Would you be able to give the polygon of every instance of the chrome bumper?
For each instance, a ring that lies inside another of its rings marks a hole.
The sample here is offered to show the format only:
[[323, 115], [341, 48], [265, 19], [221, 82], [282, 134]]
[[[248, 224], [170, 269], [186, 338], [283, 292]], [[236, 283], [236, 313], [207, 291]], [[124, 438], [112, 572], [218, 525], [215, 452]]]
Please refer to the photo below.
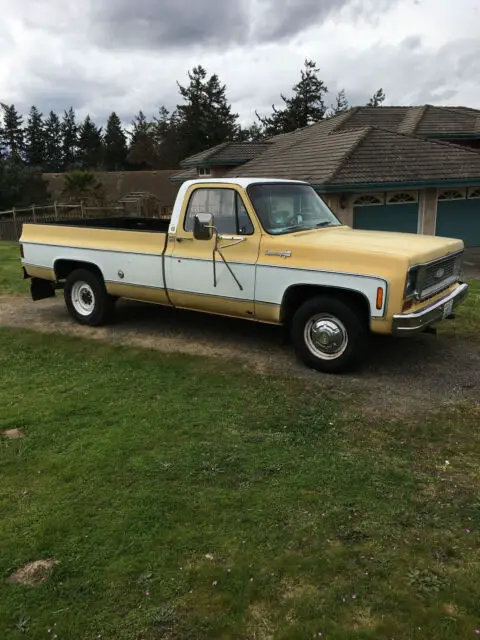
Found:
[[468, 294], [468, 284], [462, 284], [450, 294], [428, 306], [414, 313], [401, 314], [393, 316], [393, 324], [392, 333], [397, 336], [404, 335], [411, 335], [425, 330], [428, 326], [449, 316], [455, 307], [464, 302]]

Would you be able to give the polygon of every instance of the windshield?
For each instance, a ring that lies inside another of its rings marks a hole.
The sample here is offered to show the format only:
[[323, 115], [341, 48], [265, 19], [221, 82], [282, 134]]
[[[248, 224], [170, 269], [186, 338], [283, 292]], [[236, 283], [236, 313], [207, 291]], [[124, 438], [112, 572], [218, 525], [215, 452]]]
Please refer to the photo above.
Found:
[[311, 186], [304, 184], [280, 183], [251, 184], [248, 188], [249, 196], [264, 229], [269, 233], [275, 235], [310, 229], [321, 228], [341, 225], [337, 218]]

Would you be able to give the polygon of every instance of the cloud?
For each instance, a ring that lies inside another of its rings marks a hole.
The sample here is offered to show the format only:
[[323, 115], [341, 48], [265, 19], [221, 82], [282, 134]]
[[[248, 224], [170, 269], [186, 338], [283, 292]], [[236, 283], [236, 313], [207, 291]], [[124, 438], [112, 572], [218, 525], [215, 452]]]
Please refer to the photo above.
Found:
[[351, 105], [364, 104], [379, 86], [386, 90], [388, 104], [460, 104], [480, 108], [480, 94], [476, 81], [480, 75], [477, 32], [480, 19], [478, 0], [456, 0], [455, 4], [431, 0], [83, 0], [18, 1], [0, 0], [0, 56], [0, 101], [15, 103], [24, 113], [34, 103], [45, 113], [74, 106], [80, 119], [90, 112], [98, 124], [103, 124], [111, 111], [115, 109], [127, 124], [141, 108], [150, 118], [162, 103], [171, 109], [180, 101], [176, 82], [187, 83], [187, 71], [200, 63], [227, 84], [227, 96], [245, 124], [255, 119], [255, 112], [268, 113], [272, 103], [281, 104], [280, 93], [288, 94], [298, 80], [305, 57], [317, 61], [321, 76], [331, 91], [326, 103], [333, 102], [335, 93], [344, 86]]
[[253, 39], [259, 42], [263, 40], [273, 42], [290, 38], [315, 25], [321, 24], [322, 20], [331, 14], [340, 12], [342, 8], [351, 4], [351, 0], [258, 0], [255, 9], [255, 26], [253, 30]]
[[118, 0], [96, 0], [91, 9], [90, 17], [94, 39], [97, 44], [106, 48], [115, 48], [124, 49], [132, 47], [147, 49], [189, 48], [201, 46], [214, 46], [219, 47], [242, 42], [249, 29], [247, 6], [244, 0], [235, 1], [217, 0], [203, 1], [179, 0]]

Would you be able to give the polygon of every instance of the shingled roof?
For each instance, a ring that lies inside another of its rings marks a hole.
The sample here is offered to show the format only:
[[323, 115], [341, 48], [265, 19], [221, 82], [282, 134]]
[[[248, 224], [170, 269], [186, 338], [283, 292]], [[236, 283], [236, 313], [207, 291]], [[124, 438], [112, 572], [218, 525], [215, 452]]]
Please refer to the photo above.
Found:
[[338, 128], [373, 126], [393, 131], [426, 137], [448, 135], [454, 136], [458, 134], [462, 136], [467, 134], [480, 136], [480, 110], [471, 109], [463, 107], [447, 107], [427, 105], [415, 107], [357, 107], [348, 111], [348, 118]]
[[371, 127], [366, 132], [358, 146], [352, 151], [330, 179], [330, 184], [389, 183], [416, 183], [436, 183], [444, 181], [462, 181], [467, 180], [480, 181], [480, 155], [478, 151], [440, 141], [421, 139], [406, 135]]
[[[263, 142], [245, 143], [225, 143], [188, 159], [181, 164], [185, 167], [234, 164], [224, 177], [269, 177], [305, 180], [319, 187], [332, 188], [336, 185], [389, 184], [411, 183], [420, 184], [462, 181], [480, 182], [480, 151], [433, 139], [433, 137], [480, 136], [480, 111], [463, 107], [438, 107], [428, 105], [419, 107], [356, 107], [336, 116], [286, 134], [277, 135]], [[179, 182], [196, 176], [191, 170], [175, 175], [174, 180]]]
[[181, 162], [181, 166], [184, 167], [238, 164], [251, 160], [269, 148], [270, 144], [267, 140], [258, 142], [226, 142], [216, 146], [206, 151], [194, 155], [187, 158]]
[[[272, 177], [305, 180], [317, 186], [350, 185], [359, 185], [367, 183], [423, 183], [462, 180], [480, 181], [480, 155], [478, 151], [444, 142], [424, 139], [376, 127], [340, 128], [333, 118], [277, 138], [277, 142], [264, 154], [240, 167], [230, 170], [225, 176], [232, 177]], [[348, 122], [347, 116], [343, 116], [343, 125]]]

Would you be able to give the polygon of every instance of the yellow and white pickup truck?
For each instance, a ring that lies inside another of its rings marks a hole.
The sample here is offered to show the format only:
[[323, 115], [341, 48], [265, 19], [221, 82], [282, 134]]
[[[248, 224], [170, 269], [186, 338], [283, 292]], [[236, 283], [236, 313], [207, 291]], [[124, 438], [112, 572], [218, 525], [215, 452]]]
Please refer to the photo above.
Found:
[[239, 178], [188, 181], [181, 186], [170, 221], [141, 218], [84, 219], [50, 224], [25, 224], [20, 242], [24, 277], [30, 277], [33, 300], [51, 297], [62, 287], [67, 307], [74, 319], [82, 324], [100, 325], [110, 321], [116, 299], [122, 298], [288, 326], [296, 354], [307, 366], [330, 373], [343, 371], [366, 354], [369, 333], [407, 335], [426, 330], [434, 323], [452, 316], [453, 308], [465, 299], [469, 286], [461, 282], [463, 245], [461, 240], [408, 234], [354, 230], [342, 224], [310, 185], [296, 181]]

